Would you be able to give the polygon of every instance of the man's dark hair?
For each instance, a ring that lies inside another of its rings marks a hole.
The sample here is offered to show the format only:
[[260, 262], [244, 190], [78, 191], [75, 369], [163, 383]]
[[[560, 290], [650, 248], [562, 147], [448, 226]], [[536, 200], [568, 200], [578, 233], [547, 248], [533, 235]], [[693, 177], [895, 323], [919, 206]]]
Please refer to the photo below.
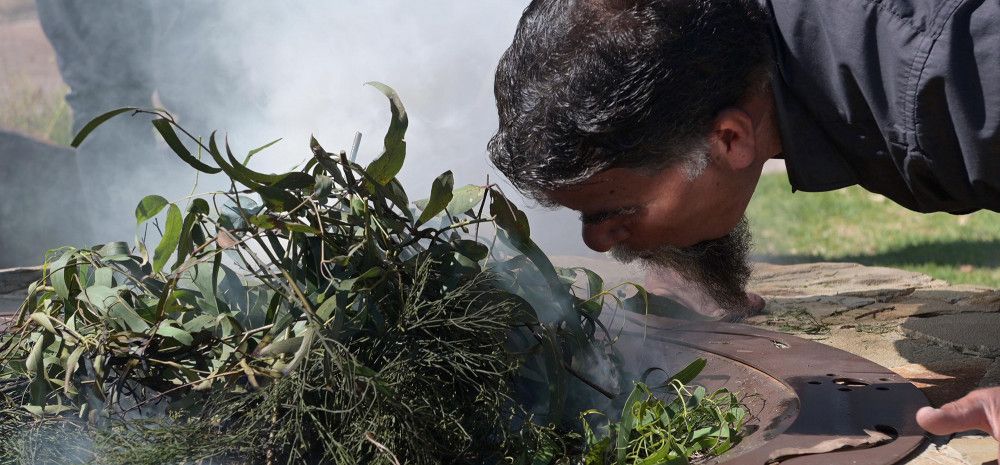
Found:
[[488, 145], [492, 161], [519, 189], [538, 198], [539, 191], [577, 183], [603, 170], [616, 167], [659, 169], [685, 162], [692, 148], [702, 143], [717, 112], [736, 103], [754, 86], [764, 81], [770, 68], [770, 47], [766, 14], [756, 0], [535, 0], [525, 9], [512, 44], [499, 63], [494, 86], [501, 126]]

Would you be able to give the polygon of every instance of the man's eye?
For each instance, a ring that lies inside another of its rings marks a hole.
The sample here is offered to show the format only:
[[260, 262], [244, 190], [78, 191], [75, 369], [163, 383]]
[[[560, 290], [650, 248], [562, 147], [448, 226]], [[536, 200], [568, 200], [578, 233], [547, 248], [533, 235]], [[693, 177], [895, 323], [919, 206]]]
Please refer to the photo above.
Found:
[[638, 207], [628, 207], [626, 208], [593, 214], [587, 214], [581, 215], [580, 219], [583, 224], [592, 225], [599, 224], [611, 219], [628, 216], [634, 214], [639, 211]]
[[606, 213], [591, 215], [581, 215], [580, 220], [583, 224], [590, 225], [594, 225], [599, 224], [605, 221], [610, 218], [610, 214]]

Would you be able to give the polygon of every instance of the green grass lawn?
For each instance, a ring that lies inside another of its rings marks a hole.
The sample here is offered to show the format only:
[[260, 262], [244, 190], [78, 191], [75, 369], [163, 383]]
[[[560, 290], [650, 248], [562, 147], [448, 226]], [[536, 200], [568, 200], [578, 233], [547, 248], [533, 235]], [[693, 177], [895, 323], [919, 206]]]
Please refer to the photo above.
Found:
[[751, 222], [755, 240], [755, 252], [759, 260], [775, 263], [793, 263], [823, 261], [840, 261], [892, 267], [920, 272], [954, 283], [980, 284], [1000, 288], [1000, 214], [983, 211], [968, 215], [957, 216], [942, 213], [922, 214], [910, 211], [883, 197], [855, 187], [822, 193], [792, 192], [785, 173], [763, 175], [747, 213]]

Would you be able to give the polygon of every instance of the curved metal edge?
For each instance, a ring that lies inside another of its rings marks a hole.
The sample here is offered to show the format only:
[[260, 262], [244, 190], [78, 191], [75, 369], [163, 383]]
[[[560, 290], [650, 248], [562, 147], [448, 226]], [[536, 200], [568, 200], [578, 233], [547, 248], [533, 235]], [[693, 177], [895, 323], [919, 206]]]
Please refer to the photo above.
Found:
[[766, 464], [773, 453], [782, 449], [806, 449], [826, 441], [845, 438], [864, 439], [869, 437], [865, 430], [893, 431], [898, 435], [893, 441], [883, 445], [788, 458], [779, 463], [786, 465], [828, 465], [832, 464], [891, 465], [908, 458], [923, 442], [926, 437], [915, 421], [915, 411], [928, 404], [926, 397], [907, 380], [888, 369], [851, 353], [815, 342], [789, 335], [740, 324], [713, 322], [691, 322], [649, 315], [626, 319], [624, 331], [642, 333], [645, 337], [685, 346], [717, 355], [759, 370], [788, 387], [799, 399], [800, 410], [797, 416], [783, 432], [759, 447], [734, 457], [725, 457], [722, 465]]

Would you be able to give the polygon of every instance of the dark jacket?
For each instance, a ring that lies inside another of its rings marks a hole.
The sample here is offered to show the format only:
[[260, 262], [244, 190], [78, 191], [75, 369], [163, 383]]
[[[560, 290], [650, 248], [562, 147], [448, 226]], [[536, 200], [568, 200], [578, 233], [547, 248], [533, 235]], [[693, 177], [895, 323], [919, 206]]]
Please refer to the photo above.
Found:
[[980, 209], [1000, 210], [1000, 0], [762, 0], [772, 17], [776, 69], [773, 81], [787, 169], [794, 190], [825, 191], [857, 184], [888, 197], [911, 210], [962, 213]]

